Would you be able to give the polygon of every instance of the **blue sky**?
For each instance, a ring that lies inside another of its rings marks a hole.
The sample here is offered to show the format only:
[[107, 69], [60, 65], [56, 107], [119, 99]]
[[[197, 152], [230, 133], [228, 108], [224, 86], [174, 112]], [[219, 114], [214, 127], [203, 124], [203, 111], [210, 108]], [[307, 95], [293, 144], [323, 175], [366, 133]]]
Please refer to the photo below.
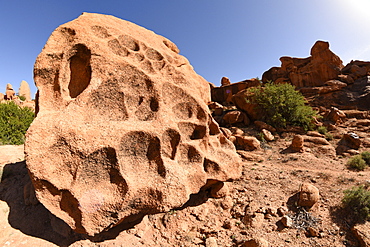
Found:
[[370, 31], [368, 27], [370, 20], [370, 0], [219, 0], [61, 0], [0, 0], [0, 92], [5, 92], [6, 83], [11, 83], [17, 91], [22, 80], [26, 80], [31, 86], [32, 93], [37, 92], [33, 80], [33, 65], [37, 56], [41, 51], [52, 31], [60, 25], [76, 18], [83, 12], [90, 12], [108, 14], [136, 23], [168, 38], [178, 45], [181, 54], [187, 57], [197, 73], [207, 80], [219, 86], [222, 76], [228, 76], [232, 82], [258, 77], [271, 67], [280, 65], [279, 58], [283, 56], [305, 57], [309, 56], [310, 49], [317, 39], [329, 41], [331, 50], [341, 57], [346, 65], [351, 59], [370, 60]]

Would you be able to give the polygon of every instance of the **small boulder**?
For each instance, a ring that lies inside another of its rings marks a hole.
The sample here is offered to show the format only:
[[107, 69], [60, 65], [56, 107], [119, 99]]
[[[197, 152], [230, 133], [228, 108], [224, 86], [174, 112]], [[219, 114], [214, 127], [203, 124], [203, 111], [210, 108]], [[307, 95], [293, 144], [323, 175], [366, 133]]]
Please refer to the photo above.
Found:
[[284, 225], [284, 227], [290, 228], [291, 226], [292, 228], [293, 222], [293, 221], [289, 216], [285, 215], [281, 218], [280, 222]]
[[250, 240], [249, 240], [245, 242], [242, 246], [243, 247], [269, 247], [269, 245], [268, 241], [262, 238], [255, 238]]
[[299, 198], [298, 205], [301, 206], [310, 208], [316, 203], [317, 203], [320, 198], [319, 192], [318, 188], [308, 183], [302, 183], [299, 190]]
[[240, 111], [236, 110], [237, 111], [231, 111], [226, 113], [223, 118], [224, 124], [229, 126], [235, 124], [242, 124], [246, 126], [250, 125], [250, 121], [246, 114]]
[[290, 149], [295, 152], [302, 152], [304, 151], [303, 146], [304, 148], [304, 140], [303, 136], [299, 135], [295, 135], [293, 138], [292, 142], [290, 146]]
[[261, 148], [260, 143], [257, 138], [248, 136], [235, 136], [236, 138], [236, 149], [241, 150], [251, 151], [260, 149]]
[[254, 121], [254, 123], [260, 130], [265, 129], [271, 132], [275, 132], [277, 131], [276, 128], [275, 128], [268, 124], [264, 122], [260, 121]]
[[273, 141], [275, 138], [270, 131], [266, 129], [262, 129], [261, 131], [265, 140], [271, 142], [269, 141]]

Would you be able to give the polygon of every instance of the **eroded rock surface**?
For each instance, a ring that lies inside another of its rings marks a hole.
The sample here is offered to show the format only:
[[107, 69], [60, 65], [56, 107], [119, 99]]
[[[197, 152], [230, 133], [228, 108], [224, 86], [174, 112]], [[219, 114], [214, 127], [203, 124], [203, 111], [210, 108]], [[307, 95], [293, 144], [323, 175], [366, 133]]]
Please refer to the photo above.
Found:
[[337, 78], [340, 73], [343, 66], [341, 59], [330, 50], [328, 42], [321, 41], [317, 41], [312, 48], [310, 53], [311, 57], [304, 58], [280, 57], [281, 67], [274, 67], [264, 73], [262, 79], [263, 82], [273, 81], [279, 83], [290, 83], [298, 88], [323, 86], [325, 82]]
[[28, 131], [25, 149], [28, 168], [39, 200], [43, 205], [77, 232], [92, 235], [96, 235], [121, 223], [128, 223], [148, 214], [163, 212], [183, 205], [192, 193], [197, 193], [207, 182], [224, 181], [240, 177], [239, 158], [232, 143], [227, 140], [211, 117], [206, 103], [210, 101], [209, 83], [196, 74], [186, 58], [180, 55], [177, 46], [167, 39], [132, 23], [111, 16], [85, 13], [78, 18], [57, 28], [52, 34], [36, 61], [34, 71], [35, 80], [38, 87], [38, 115]]

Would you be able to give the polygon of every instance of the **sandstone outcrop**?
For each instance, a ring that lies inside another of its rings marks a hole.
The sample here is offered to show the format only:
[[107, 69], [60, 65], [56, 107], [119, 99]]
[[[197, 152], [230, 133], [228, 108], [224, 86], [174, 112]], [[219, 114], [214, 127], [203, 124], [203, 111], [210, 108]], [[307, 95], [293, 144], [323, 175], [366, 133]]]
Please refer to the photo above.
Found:
[[5, 99], [8, 100], [13, 100], [13, 99], [15, 96], [15, 92], [12, 85], [8, 83], [6, 87]]
[[132, 23], [110, 16], [85, 13], [78, 18], [57, 28], [52, 34], [36, 61], [34, 69], [35, 82], [39, 89], [38, 104], [38, 115], [28, 131], [25, 148], [27, 165], [39, 201], [51, 212], [64, 221], [77, 232], [90, 235], [96, 235], [117, 225], [135, 221], [147, 214], [162, 212], [181, 206], [189, 199], [190, 194], [196, 193], [209, 182], [227, 181], [240, 176], [239, 158], [232, 143], [224, 136], [210, 115], [207, 104], [210, 100], [209, 83], [196, 74], [186, 58], [180, 55], [177, 46], [167, 39]]
[[330, 50], [328, 42], [321, 41], [317, 41], [311, 49], [311, 56], [307, 58], [280, 57], [281, 67], [274, 67], [265, 72], [262, 77], [263, 82], [273, 81], [277, 83], [290, 83], [298, 88], [307, 87], [314, 87], [323, 86], [326, 81], [336, 79], [341, 72], [343, 65], [341, 59]]
[[19, 90], [18, 95], [21, 96], [25, 97], [25, 101], [30, 101], [32, 100], [31, 95], [31, 91], [29, 85], [26, 81], [22, 80], [22, 82], [21, 82]]
[[254, 78], [253, 79], [241, 81], [241, 82], [232, 83], [223, 85], [220, 87], [213, 87], [211, 90], [211, 95], [212, 101], [214, 101], [223, 104], [232, 104], [234, 103], [232, 99], [234, 95], [243, 90], [252, 87], [257, 86], [261, 84], [259, 80], [258, 80]]

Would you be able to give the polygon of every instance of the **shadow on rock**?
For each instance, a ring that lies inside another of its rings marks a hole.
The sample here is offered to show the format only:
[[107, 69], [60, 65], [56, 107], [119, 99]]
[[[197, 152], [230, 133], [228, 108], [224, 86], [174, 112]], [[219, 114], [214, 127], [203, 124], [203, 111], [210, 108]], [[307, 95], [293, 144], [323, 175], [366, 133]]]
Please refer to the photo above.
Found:
[[27, 235], [43, 239], [53, 243], [59, 246], [67, 246], [79, 240], [84, 239], [82, 235], [77, 234], [64, 222], [52, 214], [41, 204], [37, 202], [31, 202], [35, 200], [30, 199], [28, 194], [29, 190], [28, 188], [31, 183], [31, 181], [24, 161], [12, 164], [8, 164], [4, 167], [0, 185], [0, 200], [5, 201], [10, 208], [8, 219], [9, 224], [14, 228], [19, 230], [23, 233]]
[[358, 223], [358, 219], [355, 217], [353, 217], [353, 214], [343, 207], [337, 206], [330, 208], [330, 215], [332, 219], [332, 221], [339, 227], [336, 229], [330, 229], [329, 232], [331, 234], [345, 234], [346, 240], [347, 242], [348, 240], [347, 246], [359, 246], [359, 243], [357, 238], [356, 238], [351, 230], [353, 226], [357, 223]]

